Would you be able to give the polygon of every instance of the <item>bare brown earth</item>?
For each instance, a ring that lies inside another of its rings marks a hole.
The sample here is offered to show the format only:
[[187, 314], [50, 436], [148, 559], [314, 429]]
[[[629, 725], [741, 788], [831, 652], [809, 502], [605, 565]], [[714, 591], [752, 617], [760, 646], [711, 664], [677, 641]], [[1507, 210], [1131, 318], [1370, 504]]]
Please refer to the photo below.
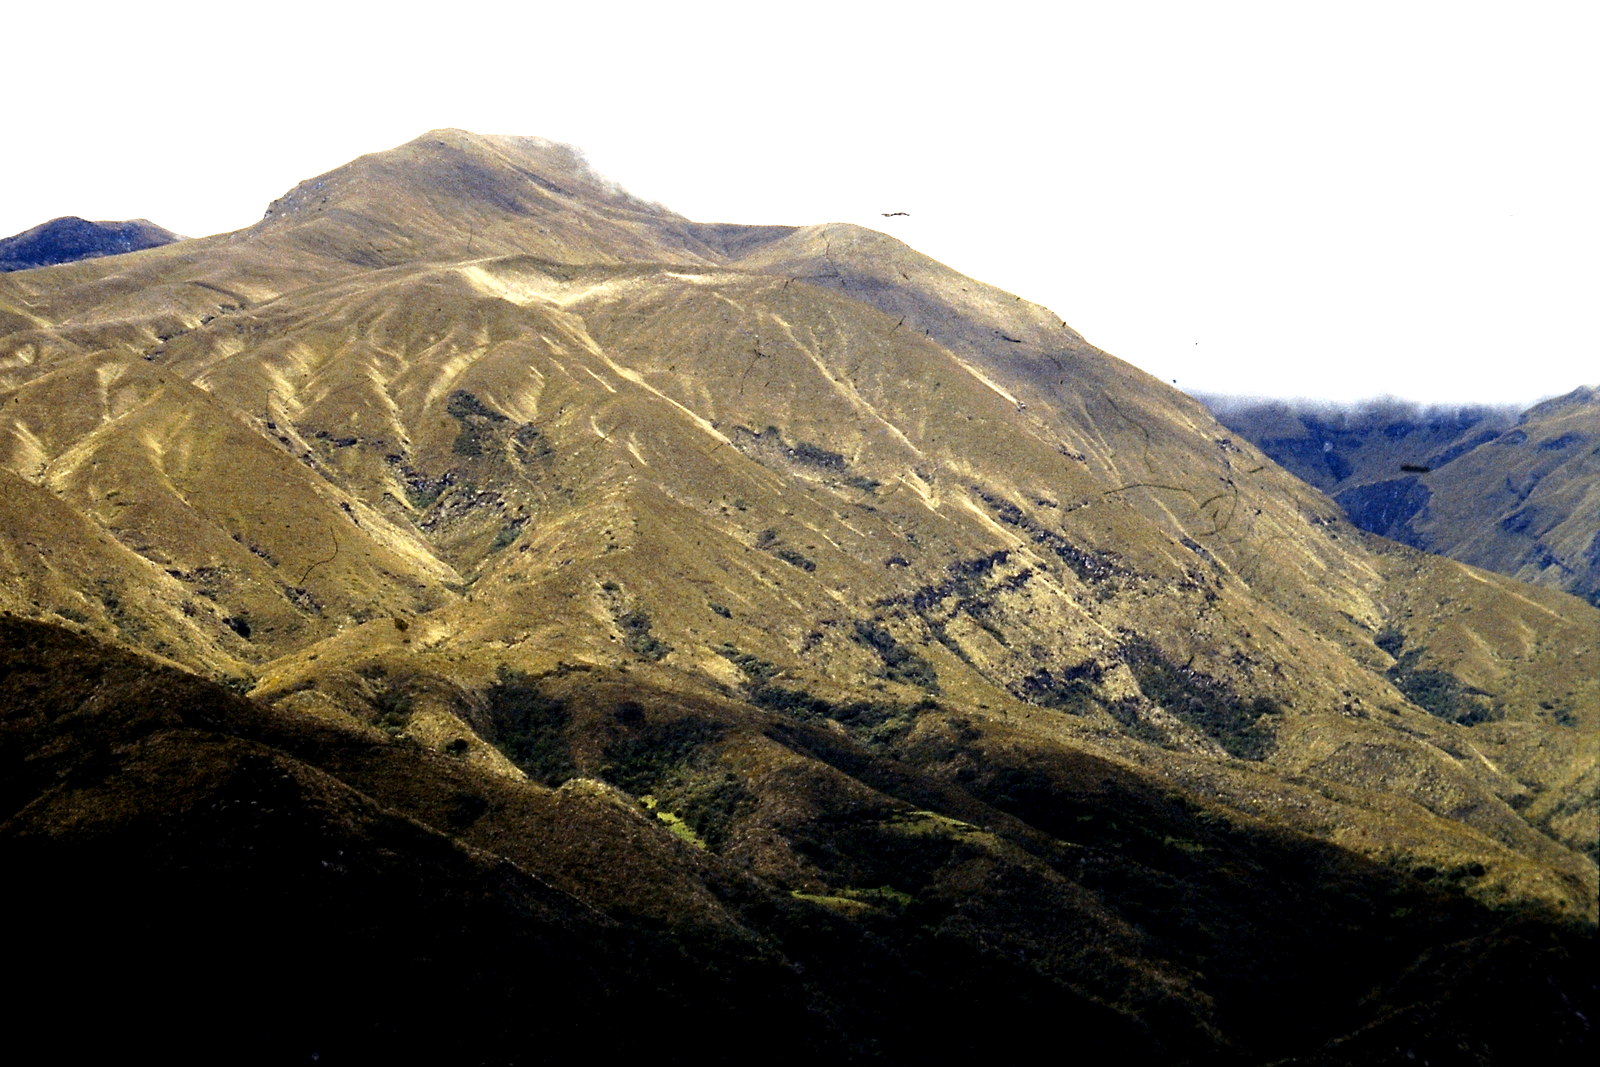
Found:
[[[1025, 1020], [1069, 1007], [1086, 1031], [1085, 1056], [1368, 1062], [1465, 1041], [1484, 1063], [1537, 1036], [1562, 1050], [1588, 1039], [1567, 1007], [1512, 1025], [1476, 1020], [1475, 989], [1440, 991], [1464, 944], [1500, 945], [1573, 996], [1563, 965], [1594, 922], [1600, 613], [1580, 600], [1374, 538], [1188, 398], [1091, 346], [1054, 315], [856, 226], [756, 227], [694, 223], [609, 188], [560, 145], [438, 131], [302, 184], [238, 234], [0, 277], [0, 470], [5, 610], [148, 653], [250, 695], [237, 714], [324, 738], [295, 754], [466, 863], [500, 858], [630, 928], [661, 930], [667, 955], [724, 934], [776, 968], [750, 980], [770, 992], [779, 973], [812, 975], [810, 1048], [890, 1061], [949, 1041], [889, 1010], [930, 1003], [973, 1050], [1038, 1033]], [[164, 826], [186, 774], [168, 770], [130, 786], [119, 755], [108, 772]], [[79, 841], [78, 816], [33, 806], [29, 834]], [[361, 769], [329, 769], [341, 738], [360, 738]], [[59, 712], [42, 711], [23, 734], [47, 748]], [[598, 951], [582, 963], [606, 983], [621, 958]], [[539, 922], [584, 937], [554, 911]], [[958, 1018], [960, 996], [986, 1007]]]

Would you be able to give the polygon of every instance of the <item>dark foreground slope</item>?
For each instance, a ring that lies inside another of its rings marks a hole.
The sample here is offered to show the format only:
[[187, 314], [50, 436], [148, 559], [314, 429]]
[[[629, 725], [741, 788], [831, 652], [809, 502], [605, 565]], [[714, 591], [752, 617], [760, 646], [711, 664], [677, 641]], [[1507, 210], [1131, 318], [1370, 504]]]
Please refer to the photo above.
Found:
[[1496, 408], [1430, 409], [1392, 402], [1355, 409], [1309, 409], [1282, 402], [1255, 403], [1216, 398], [1207, 399], [1221, 420], [1285, 467], [1333, 497], [1356, 526], [1419, 548], [1600, 602], [1600, 388], [1583, 387], [1522, 412]]
[[1590, 929], [1534, 910], [1492, 911], [1469, 901], [1442, 872], [1399, 873], [1318, 842], [1176, 796], [1160, 781], [1073, 753], [1031, 753], [1025, 767], [998, 760], [958, 789], [848, 739], [777, 719], [755, 724], [646, 690], [574, 690], [565, 710], [626, 723], [636, 773], [662, 745], [684, 758], [719, 734], [757, 732], [801, 760], [833, 767], [832, 785], [798, 775], [794, 804], [824, 803], [818, 789], [862, 794], [850, 815], [813, 820], [805, 844], [860, 886], [838, 896], [794, 894], [685, 842], [614, 788], [580, 776], [558, 789], [512, 782], [378, 729], [260, 706], [191, 676], [49, 626], [0, 618], [0, 846], [7, 913], [22, 921], [8, 948], [7, 971], [23, 989], [7, 1006], [64, 1057], [104, 1050], [176, 1060], [349, 1063], [406, 1060], [531, 1063], [576, 1056], [661, 1062], [903, 1062], [1031, 1055], [1044, 1046], [1081, 1063], [1575, 1062], [1589, 1042], [1595, 1003]]
[[22, 270], [71, 262], [79, 260], [121, 254], [160, 246], [181, 240], [180, 236], [143, 219], [117, 222], [94, 222], [71, 216], [55, 219], [0, 241], [0, 272]]

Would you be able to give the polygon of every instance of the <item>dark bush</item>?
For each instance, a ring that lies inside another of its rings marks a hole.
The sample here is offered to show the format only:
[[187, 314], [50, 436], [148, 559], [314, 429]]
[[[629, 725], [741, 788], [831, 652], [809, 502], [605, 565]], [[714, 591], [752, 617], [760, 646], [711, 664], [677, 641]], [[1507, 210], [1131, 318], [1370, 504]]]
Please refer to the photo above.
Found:
[[875, 651], [883, 663], [881, 675], [889, 680], [917, 686], [935, 693], [939, 691], [936, 672], [929, 662], [901, 645], [888, 630], [873, 620], [857, 620], [854, 625], [855, 639]]
[[1396, 657], [1396, 662], [1386, 673], [1386, 677], [1409, 700], [1435, 717], [1462, 725], [1473, 726], [1502, 719], [1504, 714], [1492, 701], [1491, 694], [1466, 684], [1450, 672], [1433, 669], [1419, 669], [1415, 666], [1422, 654], [1422, 649], [1403, 650], [1404, 638], [1394, 627], [1387, 627], [1377, 635], [1378, 646]]
[[626, 646], [635, 654], [647, 660], [658, 661], [662, 659], [672, 651], [672, 646], [658, 639], [651, 634], [652, 622], [647, 613], [636, 611], [625, 613], [617, 618], [617, 623], [624, 635]]
[[482, 418], [492, 422], [506, 422], [506, 416], [487, 407], [471, 393], [464, 390], [454, 390], [447, 399], [446, 411], [455, 418], [463, 420], [474, 417]]
[[787, 547], [775, 549], [773, 554], [781, 560], [804, 571], [809, 572], [815, 571], [816, 565], [814, 561]]
[[[1215, 740], [1227, 753], [1241, 759], [1260, 760], [1270, 753], [1274, 743], [1269, 718], [1281, 713], [1281, 704], [1269, 697], [1245, 698], [1217, 679], [1186, 666], [1178, 666], [1151, 642], [1136, 638], [1123, 645], [1120, 655], [1132, 672], [1142, 693], [1190, 726]], [[1114, 707], [1111, 713], [1129, 725]]]
[[556, 786], [577, 775], [566, 732], [571, 716], [564, 701], [545, 696], [529, 676], [521, 672], [501, 668], [496, 683], [485, 692], [487, 710], [494, 727], [494, 744], [515, 764], [533, 779], [547, 786]]
[[800, 462], [832, 470], [842, 471], [846, 465], [844, 455], [804, 441], [796, 443], [789, 451], [792, 457]]
[[606, 762], [600, 770], [600, 777], [635, 795], [651, 794], [664, 779], [702, 757], [702, 752], [719, 742], [727, 729], [723, 724], [702, 718], [688, 717], [663, 723], [647, 724], [634, 732], [609, 744], [604, 751]]

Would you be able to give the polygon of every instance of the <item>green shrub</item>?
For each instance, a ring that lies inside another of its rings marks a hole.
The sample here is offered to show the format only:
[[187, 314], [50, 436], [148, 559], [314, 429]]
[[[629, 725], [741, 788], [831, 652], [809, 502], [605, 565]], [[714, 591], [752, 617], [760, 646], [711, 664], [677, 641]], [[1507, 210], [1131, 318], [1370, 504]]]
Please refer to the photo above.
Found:
[[656, 795], [660, 806], [676, 814], [714, 851], [720, 851], [728, 841], [733, 824], [756, 806], [756, 800], [737, 775], [730, 772], [705, 775], [680, 772], [670, 776], [659, 785]]
[[808, 442], [801, 441], [796, 443], [789, 451], [791, 456], [797, 461], [826, 469], [840, 471], [845, 470], [846, 462], [843, 455]]
[[672, 651], [672, 646], [658, 639], [651, 634], [652, 622], [647, 613], [636, 611], [622, 614], [617, 620], [618, 627], [623, 633], [626, 645], [630, 651], [642, 658], [653, 661], [659, 661]]
[[533, 779], [548, 786], [556, 786], [576, 775], [566, 731], [571, 717], [564, 701], [545, 696], [530, 677], [521, 672], [500, 668], [496, 683], [485, 692], [486, 709], [495, 728], [494, 742], [503, 754]]
[[377, 713], [375, 723], [377, 727], [392, 735], [396, 735], [404, 730], [413, 712], [414, 703], [412, 695], [396, 684], [379, 693], [374, 699], [374, 706]]
[[1493, 704], [1490, 693], [1466, 684], [1450, 672], [1433, 669], [1418, 669], [1416, 665], [1422, 654], [1422, 649], [1403, 650], [1404, 638], [1394, 627], [1385, 627], [1376, 638], [1380, 648], [1396, 657], [1396, 663], [1385, 673], [1390, 682], [1412, 702], [1437, 718], [1467, 726], [1472, 726], [1501, 719], [1504, 713]]
[[889, 680], [917, 686], [935, 693], [939, 691], [936, 672], [929, 662], [901, 645], [889, 631], [873, 620], [857, 620], [854, 625], [855, 639], [877, 653], [883, 664], [880, 674]]
[[779, 547], [772, 553], [781, 560], [804, 571], [809, 572], [815, 571], [816, 565], [814, 561], [787, 547]]
[[506, 416], [486, 406], [472, 394], [464, 390], [455, 390], [447, 397], [446, 412], [455, 418], [463, 420], [475, 417], [485, 419], [491, 422], [506, 422]]
[[527, 518], [521, 517], [511, 521], [499, 531], [490, 546], [488, 551], [495, 552], [503, 549], [514, 543], [527, 522]]
[[653, 796], [657, 808], [682, 820], [713, 851], [726, 844], [735, 821], [755, 806], [755, 799], [736, 774], [717, 770], [713, 761], [715, 748], [727, 730], [723, 724], [693, 716], [662, 723], [641, 723], [642, 716], [629, 716], [627, 721], [636, 727], [626, 736], [614, 741], [604, 749], [605, 761], [599, 772], [603, 779], [637, 796]]
[[[1175, 664], [1150, 642], [1138, 638], [1125, 643], [1119, 653], [1132, 672], [1142, 694], [1195, 729], [1215, 740], [1227, 753], [1241, 759], [1260, 760], [1271, 752], [1275, 740], [1270, 718], [1282, 713], [1281, 704], [1269, 697], [1245, 698], [1223, 683], [1199, 671]], [[1126, 705], [1108, 708], [1126, 727], [1138, 721]], [[1135, 734], [1150, 732], [1141, 726]]]
[[601, 768], [600, 777], [635, 795], [661, 792], [657, 786], [670, 775], [686, 767], [701, 756], [702, 751], [716, 744], [727, 730], [723, 724], [696, 717], [688, 717], [663, 723], [648, 724], [608, 745], [604, 751], [606, 761]]

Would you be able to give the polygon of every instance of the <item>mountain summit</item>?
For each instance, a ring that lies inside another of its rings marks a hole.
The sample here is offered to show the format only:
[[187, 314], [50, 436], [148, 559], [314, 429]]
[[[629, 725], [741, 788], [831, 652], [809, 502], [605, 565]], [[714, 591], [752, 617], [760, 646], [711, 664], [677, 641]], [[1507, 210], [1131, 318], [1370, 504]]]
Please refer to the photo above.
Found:
[[0, 272], [29, 269], [109, 255], [116, 255], [172, 243], [183, 238], [144, 219], [119, 222], [91, 222], [72, 215], [55, 219], [8, 238], [0, 239]]
[[[201, 869], [272, 900], [306, 858], [305, 925], [286, 911], [274, 930], [312, 941], [319, 899], [358, 909], [364, 882], [400, 867], [482, 947], [488, 930], [518, 929], [515, 955], [480, 955], [484, 988], [553, 991], [526, 1026], [498, 1017], [467, 1041], [501, 1059], [553, 1019], [596, 1024], [564, 1051], [628, 1052], [602, 1024], [607, 996], [690, 980], [682, 958], [715, 961], [659, 1017], [700, 1002], [733, 1004], [704, 1053], [732, 1060], [736, 1017], [789, 1032], [812, 1054], [895, 1061], [959, 1048], [1022, 1053], [1067, 1018], [1088, 1060], [1363, 1062], [1470, 1046], [1492, 1063], [1535, 1045], [1563, 1056], [1586, 1040], [1571, 959], [1594, 925], [1600, 613], [1581, 601], [1374, 538], [1184, 395], [1092, 346], [1056, 316], [861, 227], [698, 224], [614, 189], [563, 145], [440, 130], [299, 184], [247, 230], [116, 259], [0, 277], [1, 607], [35, 622], [7, 624], [18, 803], [6, 840], [90, 870], [116, 841], [171, 841], [141, 902], [204, 898]], [[412, 960], [409, 978], [466, 1010], [444, 973]], [[392, 908], [338, 944], [406, 936]], [[187, 670], [182, 706], [144, 703], [137, 678], [172, 687]], [[268, 804], [278, 821], [218, 815], [237, 794]], [[556, 992], [555, 959], [572, 960], [588, 993]], [[1482, 1009], [1486, 998], [1527, 1009], [1515, 1024]], [[1507, 976], [1547, 974], [1549, 997]], [[315, 849], [337, 836], [349, 863]], [[315, 1036], [284, 1023], [287, 1048]], [[493, 900], [470, 889], [494, 870]]]

